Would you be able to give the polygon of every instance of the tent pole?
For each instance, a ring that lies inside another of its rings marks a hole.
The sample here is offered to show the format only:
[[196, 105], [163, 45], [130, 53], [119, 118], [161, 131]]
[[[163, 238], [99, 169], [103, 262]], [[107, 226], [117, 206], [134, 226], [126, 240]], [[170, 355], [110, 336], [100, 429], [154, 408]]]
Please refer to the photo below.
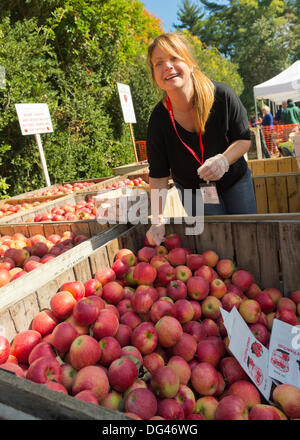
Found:
[[257, 108], [257, 103], [255, 95], [254, 97], [255, 109], [256, 121], [258, 119]]

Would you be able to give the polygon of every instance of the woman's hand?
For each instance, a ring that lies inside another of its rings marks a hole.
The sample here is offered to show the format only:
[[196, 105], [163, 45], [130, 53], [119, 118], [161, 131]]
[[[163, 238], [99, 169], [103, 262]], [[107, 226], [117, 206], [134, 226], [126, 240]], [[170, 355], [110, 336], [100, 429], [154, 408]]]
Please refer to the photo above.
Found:
[[224, 154], [219, 154], [206, 160], [202, 166], [197, 169], [197, 172], [201, 179], [208, 181], [213, 181], [221, 179], [225, 173], [229, 168], [229, 164], [227, 159]]
[[158, 224], [152, 224], [152, 225], [148, 231], [147, 230], [146, 236], [151, 246], [152, 245], [158, 246], [164, 241], [165, 235], [165, 227], [164, 223], [160, 223]]

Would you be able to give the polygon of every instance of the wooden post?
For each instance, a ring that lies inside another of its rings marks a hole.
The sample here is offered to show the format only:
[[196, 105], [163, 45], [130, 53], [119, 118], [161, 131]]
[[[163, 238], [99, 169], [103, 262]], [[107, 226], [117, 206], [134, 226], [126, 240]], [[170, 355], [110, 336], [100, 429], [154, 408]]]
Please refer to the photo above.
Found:
[[133, 124], [129, 123], [130, 133], [132, 141], [134, 151], [135, 155], [136, 162], [138, 162], [138, 158], [136, 148], [134, 135], [132, 125]]
[[254, 129], [255, 133], [256, 147], [257, 153], [257, 157], [258, 159], [262, 159], [262, 154], [261, 143], [260, 136], [259, 127], [256, 126]]

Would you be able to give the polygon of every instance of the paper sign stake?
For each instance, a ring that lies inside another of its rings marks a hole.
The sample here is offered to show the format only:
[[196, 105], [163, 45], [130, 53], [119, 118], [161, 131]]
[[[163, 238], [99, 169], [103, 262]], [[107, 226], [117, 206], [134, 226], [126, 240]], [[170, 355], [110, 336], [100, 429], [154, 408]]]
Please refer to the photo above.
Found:
[[41, 161], [42, 163], [43, 171], [45, 178], [47, 186], [51, 186], [50, 180], [47, 168], [47, 166], [45, 158], [41, 140], [40, 134], [34, 134], [38, 147]]

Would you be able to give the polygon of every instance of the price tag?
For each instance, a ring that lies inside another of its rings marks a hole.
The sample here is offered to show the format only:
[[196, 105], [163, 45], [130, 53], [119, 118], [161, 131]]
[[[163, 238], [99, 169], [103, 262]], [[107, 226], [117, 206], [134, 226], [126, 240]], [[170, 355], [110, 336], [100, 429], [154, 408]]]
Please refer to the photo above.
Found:
[[215, 183], [201, 183], [199, 186], [200, 188], [204, 204], [220, 204], [220, 202], [217, 191]]

